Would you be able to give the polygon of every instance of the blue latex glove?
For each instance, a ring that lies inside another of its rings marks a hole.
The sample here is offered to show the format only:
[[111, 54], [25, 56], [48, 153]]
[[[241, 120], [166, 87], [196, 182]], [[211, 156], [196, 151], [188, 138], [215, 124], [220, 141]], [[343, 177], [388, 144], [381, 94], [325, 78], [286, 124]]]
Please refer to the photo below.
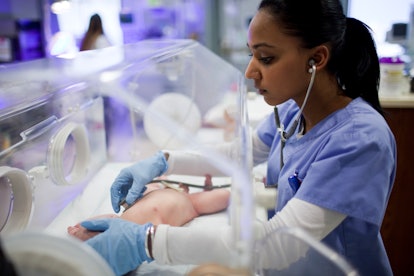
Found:
[[104, 231], [85, 242], [96, 250], [107, 262], [117, 275], [123, 275], [133, 270], [145, 261], [149, 262], [153, 260], [147, 256], [145, 249], [146, 229], [152, 225], [151, 223], [141, 225], [118, 218], [111, 218], [107, 219], [101, 219], [85, 221], [81, 223], [82, 226], [92, 231]]
[[111, 199], [113, 210], [118, 213], [120, 210], [121, 201], [125, 199], [127, 204], [131, 205], [142, 196], [146, 189], [145, 185], [152, 181], [156, 177], [160, 176], [167, 171], [168, 165], [163, 152], [159, 151], [158, 153], [151, 157], [138, 162], [131, 166], [123, 169], [117, 177], [111, 187]]

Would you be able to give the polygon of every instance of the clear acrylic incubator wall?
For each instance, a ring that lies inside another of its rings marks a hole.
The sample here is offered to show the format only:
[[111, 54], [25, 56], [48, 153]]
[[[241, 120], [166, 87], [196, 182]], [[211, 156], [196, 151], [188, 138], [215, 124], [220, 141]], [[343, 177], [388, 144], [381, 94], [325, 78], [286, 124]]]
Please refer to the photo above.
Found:
[[[200, 44], [191, 40], [150, 40], [122, 46], [82, 52], [72, 59], [48, 58], [27, 62], [2, 66], [0, 72], [0, 228], [2, 235], [33, 229], [50, 229], [64, 213], [75, 220], [85, 219], [97, 213], [99, 206], [109, 206], [106, 201], [113, 178], [122, 167], [150, 156], [163, 149], [179, 150], [194, 149], [202, 152], [210, 162], [225, 174], [231, 183], [232, 197], [229, 217], [234, 229], [236, 262], [248, 263], [251, 244], [252, 201], [251, 196], [251, 149], [246, 104], [246, 91], [243, 74]], [[211, 149], [211, 145], [232, 141], [238, 144], [231, 159]], [[109, 169], [113, 175], [103, 175], [101, 171]]]

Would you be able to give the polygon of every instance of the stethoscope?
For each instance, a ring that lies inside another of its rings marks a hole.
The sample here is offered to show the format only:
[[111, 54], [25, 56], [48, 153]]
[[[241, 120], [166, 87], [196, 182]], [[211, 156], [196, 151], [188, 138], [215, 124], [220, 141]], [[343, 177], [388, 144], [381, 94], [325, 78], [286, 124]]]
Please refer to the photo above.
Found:
[[[284, 165], [283, 158], [283, 150], [287, 141], [294, 133], [300, 122], [301, 128], [298, 132], [303, 132], [304, 125], [302, 122], [302, 114], [313, 86], [316, 73], [316, 67], [314, 59], [310, 59], [308, 64], [312, 67], [307, 71], [312, 74], [307, 90], [304, 101], [301, 107], [297, 116], [289, 130], [286, 131], [284, 125], [280, 121], [278, 110], [276, 105], [274, 108], [274, 113], [277, 130], [280, 136], [280, 169], [282, 169]], [[298, 172], [294, 172], [296, 173], [289, 178], [289, 183], [294, 191], [296, 192], [300, 184], [300, 181], [297, 176]], [[269, 186], [277, 186], [277, 184], [266, 185]]]
[[[165, 187], [179, 191], [182, 191], [182, 188], [178, 187], [179, 185], [183, 185], [188, 187], [195, 188], [203, 189], [205, 191], [210, 191], [216, 189], [227, 188], [231, 187], [231, 184], [225, 184], [217, 185], [217, 184], [209, 186], [202, 185], [189, 183], [175, 180], [163, 179], [154, 179], [149, 183], [159, 183]], [[134, 205], [137, 201], [141, 199], [141, 198], [136, 199], [133, 203], [129, 204], [126, 201], [126, 199], [121, 200], [120, 205], [120, 206], [124, 207], [124, 212]]]

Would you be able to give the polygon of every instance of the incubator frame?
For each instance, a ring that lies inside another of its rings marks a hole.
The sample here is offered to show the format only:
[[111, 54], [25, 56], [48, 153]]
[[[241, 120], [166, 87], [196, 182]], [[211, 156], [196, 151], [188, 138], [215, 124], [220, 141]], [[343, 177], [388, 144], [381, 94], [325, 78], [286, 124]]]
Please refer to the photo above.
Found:
[[[48, 58], [0, 68], [0, 130], [7, 135], [0, 151], [0, 169], [4, 169], [13, 189], [13, 202], [4, 227], [11, 234], [27, 230], [47, 230], [70, 207], [79, 203], [79, 196], [85, 193], [90, 181], [110, 162], [127, 164], [148, 157], [166, 145], [179, 149], [196, 149], [206, 156], [208, 161], [231, 179], [232, 199], [233, 204], [229, 209], [230, 222], [234, 227], [234, 255], [230, 261], [235, 266], [250, 267], [253, 231], [251, 226], [253, 213], [251, 163], [251, 146], [246, 103], [247, 93], [242, 73], [194, 40], [151, 40], [129, 45], [116, 46], [94, 51], [81, 52], [73, 59]], [[195, 119], [190, 124], [176, 119], [153, 105], [155, 101], [168, 93], [183, 96], [191, 101], [181, 101], [185, 119]], [[222, 107], [224, 103], [231, 104], [234, 111], [234, 130], [225, 137], [223, 127], [207, 121], [206, 114], [217, 107]], [[216, 143], [225, 139], [233, 139], [239, 145], [230, 158], [212, 150], [206, 143]], [[29, 212], [18, 228], [14, 226], [14, 213], [21, 197], [31, 198], [26, 201]], [[157, 142], [148, 129], [160, 126], [168, 141], [180, 141], [176, 143]], [[24, 192], [18, 191], [16, 182], [24, 183]], [[16, 171], [24, 181], [14, 179]]]

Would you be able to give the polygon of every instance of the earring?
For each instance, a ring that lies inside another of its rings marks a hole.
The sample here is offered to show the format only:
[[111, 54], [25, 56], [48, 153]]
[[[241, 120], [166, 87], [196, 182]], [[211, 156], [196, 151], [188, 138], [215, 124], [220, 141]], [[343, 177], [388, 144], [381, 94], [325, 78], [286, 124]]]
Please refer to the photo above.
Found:
[[339, 77], [337, 77], [337, 80], [338, 84], [341, 88], [341, 89], [345, 91], [346, 89], [345, 83], [344, 85]]

